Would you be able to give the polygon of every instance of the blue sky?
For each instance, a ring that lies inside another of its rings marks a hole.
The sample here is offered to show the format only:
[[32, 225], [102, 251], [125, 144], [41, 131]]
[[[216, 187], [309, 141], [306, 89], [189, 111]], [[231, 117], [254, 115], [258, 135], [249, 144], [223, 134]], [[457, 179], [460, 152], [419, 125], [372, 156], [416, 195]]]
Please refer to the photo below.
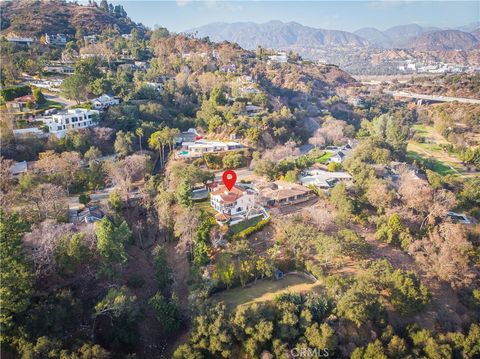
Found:
[[148, 0], [139, 0], [121, 1], [115, 0], [113, 4], [122, 4], [129, 15], [135, 22], [140, 22], [150, 27], [157, 25], [166, 27], [171, 31], [179, 32], [213, 22], [233, 22], [242, 21], [265, 22], [272, 20], [295, 21], [308, 26], [322, 28], [352, 31], [364, 27], [375, 27], [381, 30], [397, 25], [416, 23], [423, 26], [452, 27], [466, 25], [480, 20], [480, 1], [414, 1], [410, 0], [396, 1], [266, 1], [259, 0], [241, 1], [220, 1], [210, 0], [204, 1], [184, 0], [170, 1]]

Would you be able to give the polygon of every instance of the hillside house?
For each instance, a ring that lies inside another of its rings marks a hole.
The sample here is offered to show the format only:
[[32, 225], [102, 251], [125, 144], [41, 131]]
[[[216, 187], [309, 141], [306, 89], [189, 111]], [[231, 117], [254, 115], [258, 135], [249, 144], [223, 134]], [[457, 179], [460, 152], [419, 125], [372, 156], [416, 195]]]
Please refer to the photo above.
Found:
[[268, 63], [287, 63], [288, 59], [287, 53], [285, 52], [280, 52], [274, 55], [268, 56]]
[[44, 118], [43, 121], [48, 125], [50, 134], [53, 134], [59, 138], [63, 138], [69, 130], [76, 129], [80, 129], [94, 126], [99, 115], [99, 111], [95, 110], [84, 109], [78, 108], [80, 109], [70, 109], [66, 111], [63, 111], [53, 115], [49, 118]]
[[329, 158], [328, 162], [341, 163], [345, 160], [346, 156], [346, 155], [343, 151], [339, 151], [334, 154], [334, 155]]
[[11, 36], [6, 38], [7, 41], [12, 43], [21, 45], [25, 45], [29, 46], [35, 41], [34, 38], [27, 37], [23, 37]]
[[235, 216], [244, 215], [255, 206], [255, 194], [252, 190], [240, 187], [241, 186], [235, 186], [229, 191], [223, 184], [211, 192], [210, 199], [211, 206], [218, 212], [215, 217], [219, 223], [226, 223]]
[[15, 98], [14, 100], [7, 103], [7, 107], [20, 111], [22, 111], [26, 108], [30, 106], [31, 106], [31, 108], [35, 107], [35, 99], [33, 95], [29, 94], [30, 95], [26, 95]]
[[195, 128], [190, 128], [186, 131], [182, 131], [179, 136], [176, 140], [176, 144], [181, 145], [179, 144], [186, 143], [190, 143], [201, 139], [201, 137], [198, 133]]
[[104, 110], [110, 107], [111, 106], [118, 105], [120, 100], [114, 97], [105, 94], [97, 98], [91, 100], [90, 102], [95, 110]]
[[48, 44], [58, 46], [65, 46], [67, 42], [67, 36], [64, 34], [45, 34], [45, 43]]
[[96, 206], [90, 206], [81, 211], [77, 214], [76, 223], [93, 223], [100, 220], [104, 217], [104, 213]]
[[135, 61], [134, 64], [134, 69], [144, 71], [146, 71], [148, 68], [149, 67], [148, 62], [144, 61]]
[[177, 153], [182, 157], [200, 157], [208, 153], [214, 153], [235, 150], [243, 148], [243, 145], [237, 142], [225, 142], [202, 140], [197, 140], [193, 142], [183, 142], [180, 151]]
[[292, 204], [296, 204], [304, 202], [314, 197], [313, 191], [310, 189], [298, 184], [281, 181], [275, 181], [275, 182], [264, 184], [257, 184], [255, 187], [258, 193], [258, 203], [263, 206], [270, 207], [282, 206]]
[[333, 172], [317, 169], [307, 169], [300, 178], [299, 181], [305, 186], [313, 185], [319, 188], [324, 189], [328, 189], [334, 187], [337, 182], [349, 182], [352, 180], [352, 176], [345, 172]]
[[58, 64], [51, 64], [53, 65], [48, 65], [43, 68], [43, 71], [49, 73], [67, 74], [70, 75], [74, 74], [74, 68], [71, 66], [64, 65]]
[[91, 44], [96, 44], [97, 42], [97, 36], [95, 35], [88, 35], [83, 37], [84, 42], [86, 45]]

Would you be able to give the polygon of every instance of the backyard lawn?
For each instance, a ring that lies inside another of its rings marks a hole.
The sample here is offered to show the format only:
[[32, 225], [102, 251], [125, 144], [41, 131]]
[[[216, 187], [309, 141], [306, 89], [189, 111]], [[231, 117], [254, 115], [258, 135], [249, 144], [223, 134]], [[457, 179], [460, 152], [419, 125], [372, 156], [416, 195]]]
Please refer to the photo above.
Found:
[[333, 152], [325, 152], [322, 156], [316, 159], [316, 163], [319, 163], [324, 164], [333, 156]]
[[311, 279], [299, 274], [287, 274], [283, 279], [277, 280], [272, 280], [266, 279], [257, 281], [257, 283], [245, 287], [241, 287], [230, 289], [214, 294], [212, 297], [215, 301], [222, 302], [229, 308], [233, 308], [239, 305], [243, 305], [258, 302], [269, 301], [273, 299], [279, 294], [288, 292], [295, 293], [304, 293], [314, 290], [319, 291], [321, 287], [319, 282], [315, 282]]
[[263, 218], [262, 214], [258, 216], [254, 217], [236, 224], [231, 226], [230, 225], [230, 230], [235, 234], [240, 232], [247, 228], [251, 227], [255, 225], [263, 219]]
[[197, 202], [195, 201], [193, 206], [200, 210], [210, 214], [213, 215], [216, 213], [214, 209], [211, 205], [209, 200], [208, 199], [206, 200], [199, 201]]

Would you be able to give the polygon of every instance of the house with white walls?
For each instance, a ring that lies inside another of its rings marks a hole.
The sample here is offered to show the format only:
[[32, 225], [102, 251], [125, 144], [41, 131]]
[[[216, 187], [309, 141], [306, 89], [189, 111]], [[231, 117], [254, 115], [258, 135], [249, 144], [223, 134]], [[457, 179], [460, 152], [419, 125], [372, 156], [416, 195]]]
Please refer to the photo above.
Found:
[[43, 121], [49, 128], [49, 132], [53, 134], [59, 138], [63, 138], [69, 130], [86, 128], [90, 127], [95, 126], [99, 115], [99, 110], [92, 110], [79, 108], [77, 109], [71, 109], [54, 114], [50, 117], [45, 117]]

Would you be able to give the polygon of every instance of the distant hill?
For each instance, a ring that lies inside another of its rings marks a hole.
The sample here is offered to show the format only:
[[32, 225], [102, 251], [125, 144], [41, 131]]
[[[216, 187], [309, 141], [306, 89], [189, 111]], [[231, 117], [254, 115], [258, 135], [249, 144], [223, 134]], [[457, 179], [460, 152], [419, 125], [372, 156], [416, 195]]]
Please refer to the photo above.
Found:
[[[246, 49], [253, 49], [260, 46], [276, 49], [291, 49], [304, 54], [311, 53], [316, 49], [322, 49], [334, 47], [352, 48], [409, 49], [425, 51], [444, 51], [453, 49], [468, 50], [478, 46], [477, 39], [471, 33], [454, 29], [442, 29], [434, 27], [424, 27], [417, 24], [400, 25], [381, 31], [375, 28], [363, 28], [352, 33], [345, 31], [319, 29], [302, 25], [295, 22], [285, 23], [277, 20], [261, 24], [250, 22], [226, 23], [213, 23], [186, 31], [200, 37], [208, 37], [213, 41], [228, 41], [237, 43]], [[461, 28], [473, 30], [476, 24], [471, 24]]]
[[480, 41], [480, 28], [479, 28], [476, 30], [471, 32], [471, 34], [475, 36], [478, 41]]
[[388, 48], [392, 47], [392, 40], [385, 34], [381, 31], [375, 28], [363, 28], [356, 31], [353, 33], [369, 41], [373, 45], [377, 47], [384, 48]]
[[444, 51], [461, 49], [459, 50], [467, 50], [475, 48], [480, 45], [479, 41], [473, 34], [456, 30], [444, 30], [424, 34], [416, 38], [411, 47], [417, 50], [426, 51]]
[[412, 40], [421, 35], [435, 31], [440, 30], [439, 28], [427, 27], [423, 27], [419, 25], [415, 24], [409, 24], [407, 25], [402, 25], [393, 27], [388, 29], [383, 32], [390, 40], [392, 47], [399, 48], [405, 48], [410, 47]]
[[108, 27], [117, 26], [122, 33], [128, 33], [137, 25], [127, 17], [126, 14], [116, 15], [93, 6], [82, 6], [74, 3], [57, 0], [44, 0], [40, 1], [22, 0], [17, 0], [13, 1], [4, 1], [0, 3], [1, 21], [1, 26], [2, 34], [13, 33], [19, 36], [33, 36], [38, 37], [46, 33], [62, 33], [74, 35], [77, 28], [81, 28], [86, 35], [96, 33]]
[[344, 31], [318, 29], [306, 26], [293, 22], [284, 23], [280, 21], [271, 21], [266, 23], [260, 24], [250, 22], [226, 23], [214, 23], [186, 31], [188, 33], [192, 33], [199, 37], [204, 37], [208, 36], [213, 41], [228, 41], [237, 43], [241, 46], [248, 49], [255, 49], [258, 45], [270, 48], [305, 47], [322, 47], [345, 46], [363, 47], [369, 45], [368, 41], [354, 34]]

